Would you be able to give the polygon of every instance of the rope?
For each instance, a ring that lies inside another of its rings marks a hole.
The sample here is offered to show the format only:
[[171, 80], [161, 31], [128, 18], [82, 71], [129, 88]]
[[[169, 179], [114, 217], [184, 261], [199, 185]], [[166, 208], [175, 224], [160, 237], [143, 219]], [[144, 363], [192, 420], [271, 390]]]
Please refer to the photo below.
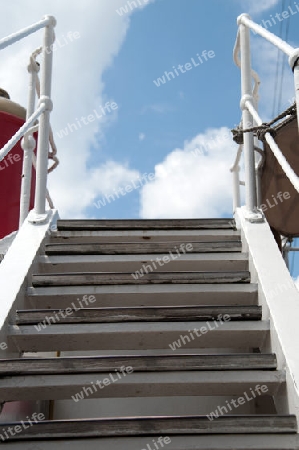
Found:
[[[36, 72], [36, 82], [35, 89], [37, 94], [38, 100], [40, 97], [40, 81], [38, 75], [40, 68], [40, 64], [36, 61], [36, 57], [42, 52], [42, 46], [34, 51], [30, 57], [28, 68], [28, 72]], [[59, 161], [56, 155], [57, 153], [57, 148], [55, 143], [52, 129], [50, 124], [49, 142], [51, 149], [48, 153], [48, 158], [54, 161], [52, 165], [48, 168], [47, 172], [48, 174], [55, 170], [59, 163]], [[50, 209], [54, 209], [54, 205], [49, 193], [48, 188], [46, 191], [46, 198], [48, 202]], [[33, 151], [32, 158], [32, 165], [36, 170], [36, 156]], [[35, 132], [38, 125], [35, 125], [30, 129], [31, 133]]]
[[[245, 129], [242, 129], [242, 124], [236, 128], [231, 130], [233, 136], [233, 140], [238, 144], [243, 144], [243, 134], [251, 132], [255, 133], [259, 140], [263, 141], [266, 133], [270, 133], [274, 137], [276, 133], [275, 129], [271, 126], [287, 116], [296, 116], [297, 114], [296, 104], [294, 104], [270, 122], [264, 123], [262, 125]], [[281, 126], [284, 126], [288, 123], [286, 123]]]
[[[57, 155], [57, 148], [55, 143], [52, 128], [50, 124], [49, 144], [50, 142], [51, 151], [49, 151], [48, 156], [49, 159], [53, 160], [53, 164], [48, 168], [48, 174], [54, 171], [59, 164], [59, 161], [56, 155]], [[42, 51], [42, 47], [40, 47], [31, 54], [30, 60], [29, 69], [31, 68], [33, 70], [37, 73], [36, 82], [36, 91], [38, 99], [40, 98], [40, 81], [38, 75], [39, 70], [40, 68], [39, 64], [36, 60], [36, 58]]]

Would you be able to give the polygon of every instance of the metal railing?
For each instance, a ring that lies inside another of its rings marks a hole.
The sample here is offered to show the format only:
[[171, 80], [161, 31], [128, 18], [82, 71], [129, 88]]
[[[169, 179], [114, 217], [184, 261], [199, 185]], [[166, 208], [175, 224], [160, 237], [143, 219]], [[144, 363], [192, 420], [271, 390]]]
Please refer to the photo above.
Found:
[[[24, 151], [23, 166], [23, 173], [20, 197], [20, 225], [27, 216], [29, 210], [32, 168], [32, 164], [34, 156], [35, 142], [33, 135], [34, 131], [38, 131], [38, 140], [36, 156], [36, 184], [35, 191], [34, 208], [31, 220], [33, 222], [41, 222], [47, 219], [46, 204], [46, 198], [48, 197], [47, 186], [49, 139], [51, 134], [50, 123], [50, 113], [53, 107], [51, 96], [52, 66], [53, 52], [49, 50], [53, 44], [55, 39], [54, 28], [56, 25], [56, 19], [52, 16], [46, 16], [40, 21], [0, 40], [0, 50], [5, 48], [43, 28], [44, 32], [42, 51], [41, 76], [40, 85], [40, 96], [37, 108], [35, 108], [35, 90], [37, 79], [37, 71], [30, 71], [29, 97], [26, 120], [24, 124], [0, 151], [0, 162], [8, 154], [22, 137], [22, 147]], [[39, 119], [38, 126], [34, 123]]]
[[[258, 113], [258, 91], [259, 79], [256, 73], [252, 70], [251, 63], [250, 34], [251, 30], [263, 37], [283, 52], [289, 57], [289, 64], [294, 73], [297, 111], [299, 111], [299, 48], [296, 49], [275, 35], [254, 22], [253, 22], [248, 14], [242, 14], [238, 19], [239, 30], [234, 51], [234, 59], [236, 63], [241, 69], [241, 77], [242, 93], [241, 104], [243, 129], [247, 129], [256, 126], [260, 126], [264, 123]], [[234, 209], [241, 206], [240, 197], [240, 185], [242, 184], [239, 179], [240, 163], [239, 165], [242, 149], [244, 153], [245, 181], [245, 195], [246, 215], [249, 220], [256, 221], [262, 220], [263, 216], [259, 210], [257, 182], [258, 176], [258, 168], [255, 161], [255, 149], [256, 149], [253, 132], [247, 132], [243, 134], [243, 145], [239, 148], [235, 162], [231, 170], [233, 174], [233, 193]], [[265, 135], [265, 139], [280, 165], [294, 187], [299, 193], [299, 178], [289, 164], [273, 138], [268, 131]], [[252, 77], [256, 83], [252, 89]], [[239, 52], [242, 56], [239, 60]]]

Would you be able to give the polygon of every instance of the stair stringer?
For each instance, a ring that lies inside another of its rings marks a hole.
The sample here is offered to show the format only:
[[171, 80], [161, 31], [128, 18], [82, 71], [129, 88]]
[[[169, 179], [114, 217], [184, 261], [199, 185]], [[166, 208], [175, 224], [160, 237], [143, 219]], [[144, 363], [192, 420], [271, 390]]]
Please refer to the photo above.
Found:
[[243, 250], [249, 254], [249, 269], [251, 273], [253, 283], [257, 283], [259, 304], [263, 306], [263, 320], [270, 320], [270, 336], [265, 343], [261, 351], [270, 351], [277, 354], [278, 370], [284, 370], [286, 374], [286, 392], [279, 391], [275, 399], [277, 412], [288, 411], [299, 418], [299, 354], [298, 350], [299, 334], [299, 292], [295, 285], [266, 220], [262, 223], [252, 223], [245, 218], [245, 207], [237, 209], [235, 216], [237, 227], [241, 232]]

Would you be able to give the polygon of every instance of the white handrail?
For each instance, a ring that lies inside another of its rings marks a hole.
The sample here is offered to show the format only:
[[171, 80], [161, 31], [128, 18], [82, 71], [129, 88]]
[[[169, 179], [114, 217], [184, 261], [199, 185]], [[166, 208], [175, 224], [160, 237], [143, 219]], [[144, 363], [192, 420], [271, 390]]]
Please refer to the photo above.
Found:
[[[242, 56], [241, 59], [241, 81], [242, 97], [241, 104], [243, 128], [245, 129], [249, 127], [249, 123], [253, 125], [253, 117], [245, 106], [244, 99], [252, 98], [252, 77], [250, 46], [250, 31], [245, 25], [241, 24], [240, 27], [240, 43]], [[250, 189], [246, 189], [245, 193], [247, 210], [249, 214], [255, 214], [257, 207], [257, 198], [256, 181], [255, 166], [254, 143], [254, 137], [252, 132], [244, 134], [243, 138], [245, 167], [245, 180], [246, 186], [250, 186]]]
[[[234, 50], [234, 62], [241, 68], [242, 92], [241, 106], [243, 117], [243, 129], [247, 129], [254, 125], [261, 126], [263, 122], [257, 111], [257, 105], [258, 77], [251, 67], [250, 44], [250, 29], [264, 38], [285, 53], [289, 58], [290, 67], [294, 70], [297, 110], [299, 112], [299, 49], [294, 48], [286, 42], [261, 26], [252, 21], [248, 14], [242, 14], [237, 20], [239, 27], [238, 33]], [[263, 217], [257, 212], [257, 185], [256, 181], [257, 169], [255, 165], [254, 148], [255, 150], [253, 131], [244, 133], [245, 184], [246, 190], [246, 208], [249, 220], [259, 220]], [[289, 164], [270, 133], [266, 133], [265, 138], [278, 162], [294, 187], [299, 194], [299, 178]], [[243, 147], [239, 147], [235, 162], [231, 169], [233, 176], [234, 205], [238, 204], [240, 200], [240, 182], [237, 190], [237, 183], [239, 168], [239, 163]], [[256, 85], [253, 90], [251, 80], [253, 76]], [[241, 62], [239, 58], [239, 52], [241, 52]]]
[[[299, 194], [299, 178], [291, 167], [273, 138], [270, 133], [265, 133], [265, 138], [268, 144], [276, 158], [281, 167], [292, 184]], [[246, 106], [254, 118], [259, 127], [264, 123], [263, 122], [259, 115], [250, 101], [246, 101]]]
[[293, 56], [295, 49], [290, 45], [279, 37], [275, 35], [266, 29], [252, 21], [250, 16], [247, 14], [243, 14], [238, 17], [237, 21], [239, 25], [243, 24], [248, 28], [254, 31], [261, 36], [267, 40], [275, 46], [281, 50], [290, 57]]
[[15, 134], [4, 146], [0, 151], [0, 160], [1, 162], [4, 158], [12, 149], [17, 143], [28, 131], [34, 123], [41, 115], [46, 109], [46, 104], [42, 103], [38, 108]]
[[[27, 216], [30, 208], [31, 185], [32, 171], [32, 164], [36, 169], [36, 156], [34, 152], [36, 142], [33, 136], [34, 132], [38, 131], [39, 125], [36, 125], [29, 129], [27, 133], [24, 137], [21, 144], [24, 152], [20, 203], [19, 227], [21, 227]], [[31, 115], [35, 107], [36, 93], [39, 100], [40, 96], [40, 84], [38, 74], [40, 67], [35, 58], [42, 52], [42, 46], [32, 53], [28, 67], [29, 76], [29, 94], [27, 112], [27, 118]], [[49, 155], [54, 161], [53, 165], [48, 170], [48, 174], [55, 169], [59, 162], [56, 156], [57, 150], [54, 140], [52, 129], [50, 127], [50, 134], [49, 138], [52, 151]], [[54, 204], [47, 189], [46, 194], [46, 198], [50, 209], [54, 209]]]
[[51, 16], [45, 16], [42, 20], [21, 30], [6, 37], [0, 40], [0, 50], [1, 50], [24, 38], [49, 25], [55, 26], [56, 24], [56, 20]]
[[[46, 198], [48, 199], [50, 206], [53, 205], [47, 189], [48, 160], [49, 146], [49, 138], [51, 137], [50, 120], [50, 113], [53, 107], [51, 99], [52, 66], [53, 52], [50, 51], [55, 38], [54, 31], [56, 24], [56, 19], [51, 16], [45, 16], [42, 20], [0, 40], [0, 50], [1, 50], [39, 30], [44, 28], [44, 34], [42, 50], [41, 80], [40, 85], [40, 97], [38, 105], [35, 111], [35, 89], [37, 81], [37, 70], [32, 70], [29, 88], [29, 95], [26, 122], [0, 151], [0, 162], [23, 136], [22, 146], [24, 151], [22, 184], [21, 188], [20, 211], [20, 226], [28, 214], [30, 197], [31, 175], [31, 169], [33, 157], [33, 151], [35, 147], [35, 141], [31, 133], [36, 129], [35, 122], [39, 117], [38, 132], [39, 137], [36, 158], [36, 182], [35, 191], [34, 210], [30, 220], [34, 223], [47, 220], [48, 213], [46, 211]], [[40, 52], [40, 48], [32, 56], [33, 59]], [[56, 148], [52, 151], [55, 155]]]

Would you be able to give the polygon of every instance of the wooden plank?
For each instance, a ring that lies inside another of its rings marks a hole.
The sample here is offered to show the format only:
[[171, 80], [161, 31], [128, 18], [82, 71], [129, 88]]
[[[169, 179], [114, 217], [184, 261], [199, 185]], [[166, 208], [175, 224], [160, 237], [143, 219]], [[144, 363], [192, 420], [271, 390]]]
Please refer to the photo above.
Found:
[[247, 393], [248, 401], [254, 400], [259, 394], [254, 392], [256, 386], [265, 386], [267, 390], [263, 395], [271, 396], [277, 394], [279, 389], [285, 387], [285, 371], [279, 371], [208, 371], [146, 372], [126, 373], [127, 368], [123, 367], [120, 371], [108, 373], [93, 373], [45, 375], [36, 375], [5, 377], [1, 378], [0, 391], [0, 401], [60, 400], [67, 399], [74, 401], [74, 405], [84, 399], [103, 398], [177, 397], [196, 396], [238, 396]]
[[165, 283], [174, 284], [181, 284], [222, 283], [250, 283], [250, 272], [246, 271], [240, 271], [238, 272], [155, 272], [149, 273], [135, 279], [131, 273], [114, 273], [110, 272], [102, 273], [93, 272], [83, 273], [44, 274], [38, 275], [36, 274], [32, 276], [32, 284], [34, 287], [57, 286], [103, 285], [128, 284], [161, 284]]
[[[211, 421], [205, 416], [184, 416], [162, 417], [115, 418], [78, 420], [44, 421], [32, 426], [28, 422], [24, 422], [28, 428], [10, 438], [10, 440], [39, 439], [44, 439], [100, 437], [149, 436], [167, 436], [191, 434], [195, 435], [210, 434], [266, 434], [274, 434], [281, 433], [285, 434], [296, 433], [297, 428], [296, 417], [293, 415], [245, 415], [243, 416], [232, 415], [219, 417], [217, 420]], [[15, 423], [0, 424], [2, 426], [14, 426], [19, 423]]]
[[138, 219], [129, 220], [125, 219], [109, 220], [57, 220], [57, 226], [58, 230], [90, 230], [113, 229], [123, 230], [134, 229], [144, 230], [151, 229], [170, 229], [177, 230], [184, 229], [182, 230], [191, 229], [202, 229], [206, 230], [211, 229], [236, 229], [235, 220], [231, 219], [215, 218], [217, 219], [152, 219], [148, 220]]
[[225, 305], [229, 306], [246, 305], [258, 305], [258, 290], [256, 284], [195, 284], [169, 285], [149, 285], [75, 286], [44, 287], [28, 288], [27, 297], [25, 307], [29, 309], [31, 308], [40, 309], [69, 308], [73, 301], [77, 306], [85, 295], [93, 295], [96, 299], [92, 306], [99, 307], [134, 306], [169, 306], [192, 305]]
[[[202, 434], [199, 439], [197, 434], [171, 435], [171, 450], [275, 450], [298, 450], [299, 446], [299, 435], [294, 433], [290, 434], [278, 434], [274, 433], [268, 434], [260, 434], [251, 433], [247, 434]], [[162, 434], [134, 437], [111, 437], [89, 438], [87, 442], [85, 438], [76, 437], [76, 439], [68, 438], [59, 438], [54, 441], [50, 438], [46, 440], [38, 437], [40, 436], [32, 437], [25, 441], [13, 441], [13, 450], [53, 450], [53, 442], [55, 445], [55, 449], [64, 450], [81, 450], [88, 446], [88, 450], [122, 450], [127, 449], [134, 450], [149, 449], [148, 445], [154, 450], [153, 438], [157, 443], [157, 440]], [[164, 449], [168, 447], [164, 445]], [[158, 443], [157, 446], [161, 448]]]
[[74, 324], [52, 325], [38, 331], [33, 325], [10, 326], [7, 339], [21, 351], [37, 352], [42, 351], [56, 351], [117, 350], [171, 349], [170, 344], [179, 341], [182, 349], [198, 348], [224, 348], [245, 349], [261, 347], [269, 334], [269, 321], [237, 321], [225, 323], [219, 326], [218, 322], [208, 322], [204, 325], [209, 331], [193, 339], [190, 331], [201, 328], [199, 322], [144, 322], [97, 324]]
[[[98, 243], [97, 241], [86, 244], [75, 244], [67, 243], [47, 244], [45, 247], [45, 253], [48, 255], [112, 255], [137, 254], [141, 255], [150, 254], [162, 254], [168, 256], [168, 259], [177, 260], [186, 253], [190, 254], [195, 253], [203, 253], [236, 252], [241, 252], [242, 248], [242, 244], [240, 240], [233, 240], [235, 241], [211, 242], [189, 242], [182, 244], [184, 245], [183, 250], [177, 242], [154, 242], [106, 243]], [[186, 245], [189, 245], [190, 250], [186, 250]]]
[[49, 358], [34, 358], [0, 359], [0, 376], [51, 374], [65, 374], [101, 372], [109, 372], [118, 369], [122, 366], [131, 366], [135, 372], [168, 371], [175, 371], [214, 370], [218, 371], [227, 370], [275, 370], [277, 366], [276, 354], [218, 354], [210, 355], [194, 353], [174, 355], [168, 354], [148, 355], [144, 354], [134, 355], [110, 356], [84, 356]]
[[49, 243], [70, 243], [75, 244], [86, 243], [97, 241], [97, 243], [126, 242], [176, 242], [177, 245], [183, 242], [202, 242], [229, 241], [240, 240], [241, 234], [239, 230], [222, 229], [212, 230], [190, 230], [186, 229], [178, 230], [163, 230], [158, 229], [150, 230], [143, 230], [129, 229], [127, 230], [103, 229], [101, 230], [74, 230], [66, 231], [68, 230], [57, 231], [53, 234], [49, 236]]
[[[76, 272], [94, 272], [134, 272], [140, 269], [144, 265], [148, 265], [157, 259], [157, 255], [151, 254], [145, 255], [64, 255], [42, 255], [38, 257], [38, 269], [39, 273]], [[188, 254], [182, 255], [179, 259], [171, 261], [164, 265], [159, 266], [159, 271], [237, 271], [248, 270], [248, 254], [242, 253], [200, 253], [196, 254]]]
[[78, 308], [78, 305], [74, 304], [67, 310], [17, 310], [15, 323], [18, 325], [35, 324], [41, 322], [48, 324], [58, 323], [62, 324], [69, 323], [101, 323], [124, 322], [139, 322], [143, 321], [147, 322], [172, 321], [211, 321], [216, 320], [221, 321], [240, 320], [261, 320], [262, 316], [262, 306], [239, 306], [235, 307], [223, 306], [198, 306], [150, 307], [97, 308]]

